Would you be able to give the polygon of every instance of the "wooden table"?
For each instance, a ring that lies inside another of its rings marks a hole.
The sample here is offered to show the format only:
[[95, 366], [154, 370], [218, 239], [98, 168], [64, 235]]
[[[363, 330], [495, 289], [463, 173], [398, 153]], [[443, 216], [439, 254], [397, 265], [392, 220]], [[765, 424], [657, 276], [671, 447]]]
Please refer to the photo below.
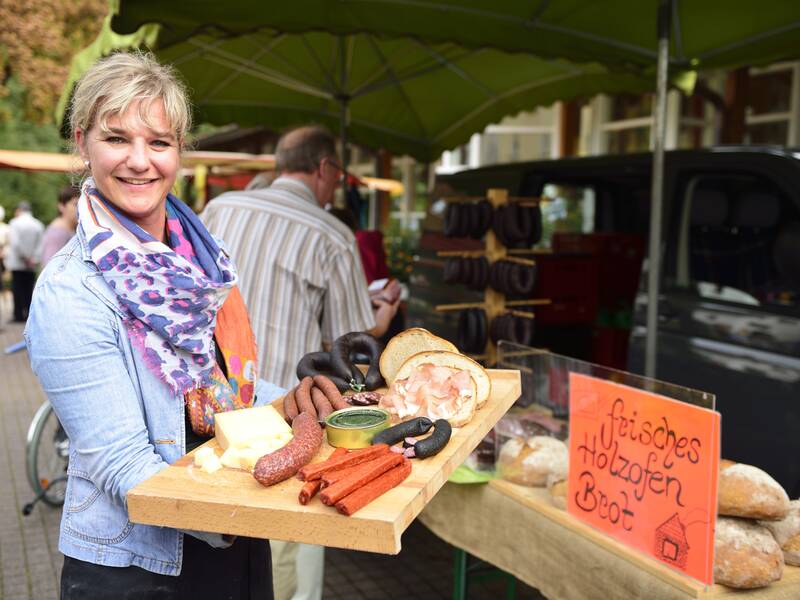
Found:
[[488, 484], [468, 485], [447, 484], [420, 515], [420, 520], [438, 536], [453, 545], [512, 574], [529, 585], [538, 589], [550, 600], [582, 600], [588, 598], [615, 600], [634, 598], [661, 600], [711, 599], [778, 600], [800, 599], [800, 568], [787, 566], [780, 581], [760, 590], [740, 591], [717, 585], [706, 588], [655, 560], [633, 551], [582, 523], [551, 504], [546, 489], [522, 487], [499, 479]]
[[[295, 477], [270, 487], [262, 487], [247, 471], [225, 468], [214, 473], [207, 473], [193, 467], [191, 453], [133, 489], [128, 493], [128, 508], [131, 520], [136, 523], [300, 542], [396, 555], [401, 549], [400, 536], [444, 484], [449, 476], [466, 458], [518, 398], [521, 391], [519, 370], [489, 370], [492, 386], [490, 398], [467, 425], [453, 430], [451, 440], [439, 454], [424, 460], [414, 460], [412, 473], [405, 481], [350, 517], [339, 515], [333, 507], [324, 506], [317, 497], [304, 507], [297, 500], [302, 483]], [[326, 458], [333, 449], [325, 441], [318, 455], [319, 460]], [[221, 454], [215, 440], [206, 443]]]

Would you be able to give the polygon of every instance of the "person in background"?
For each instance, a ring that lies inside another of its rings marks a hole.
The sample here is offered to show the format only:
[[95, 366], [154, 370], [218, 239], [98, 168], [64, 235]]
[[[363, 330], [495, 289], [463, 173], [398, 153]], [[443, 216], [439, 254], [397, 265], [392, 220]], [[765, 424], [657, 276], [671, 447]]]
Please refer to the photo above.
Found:
[[0, 329], [2, 329], [4, 324], [3, 308], [5, 289], [5, 269], [4, 258], [8, 245], [9, 227], [7, 223], [5, 223], [5, 208], [0, 205]]
[[77, 205], [80, 194], [80, 189], [74, 185], [63, 187], [59, 192], [58, 203], [59, 216], [54, 219], [46, 228], [43, 235], [41, 253], [41, 262], [42, 266], [46, 265], [49, 261], [75, 234], [78, 219], [77, 212]]
[[[370, 297], [373, 301], [380, 300], [394, 302], [401, 296], [402, 290], [398, 281], [390, 276], [383, 244], [383, 234], [377, 230], [362, 230], [357, 227], [357, 220], [350, 209], [333, 207], [328, 210], [354, 232], [362, 264], [369, 288]], [[380, 341], [385, 344], [395, 335], [405, 329], [405, 317], [402, 311], [398, 310]], [[386, 284], [382, 287], [373, 287], [373, 282], [384, 280]]]
[[13, 321], [18, 322], [23, 322], [27, 320], [36, 278], [36, 271], [40, 261], [40, 250], [44, 227], [42, 223], [32, 215], [30, 203], [24, 201], [19, 203], [16, 209], [14, 218], [9, 222], [9, 243], [5, 259], [6, 266], [11, 272], [12, 279], [13, 313]]
[[127, 506], [128, 492], [213, 436], [214, 414], [270, 402], [286, 391], [258, 380], [255, 340], [238, 286], [240, 277], [222, 242], [213, 237], [188, 206], [170, 193], [179, 171], [181, 153], [190, 124], [190, 109], [185, 91], [168, 67], [160, 65], [152, 55], [118, 53], [102, 59], [89, 68], [74, 88], [70, 121], [75, 144], [86, 166], [78, 206], [78, 233], [51, 259], [39, 277], [25, 334], [31, 365], [70, 440], [69, 470], [58, 548], [65, 555], [61, 576], [60, 600], [268, 600], [272, 598], [269, 543], [263, 540], [131, 523]]
[[[373, 308], [352, 231], [322, 208], [332, 202], [342, 171], [336, 152], [335, 139], [325, 128], [303, 127], [285, 133], [277, 144], [276, 159], [279, 176], [266, 188], [221, 194], [210, 202], [201, 216], [211, 232], [225, 238], [241, 271], [243, 295], [250, 310], [261, 355], [261, 376], [283, 387], [293, 387], [297, 382], [296, 365], [306, 353], [322, 350], [343, 334], [355, 331], [366, 331], [378, 337], [384, 334], [400, 303], [378, 300]], [[320, 600], [322, 593], [324, 554], [322, 547], [272, 541], [275, 595], [278, 600]]]

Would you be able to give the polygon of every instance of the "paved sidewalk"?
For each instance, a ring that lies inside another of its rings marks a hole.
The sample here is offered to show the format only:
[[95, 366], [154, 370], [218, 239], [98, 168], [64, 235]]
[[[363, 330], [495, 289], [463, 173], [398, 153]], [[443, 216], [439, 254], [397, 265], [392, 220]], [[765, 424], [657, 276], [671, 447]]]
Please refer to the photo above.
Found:
[[[28, 484], [25, 471], [25, 442], [28, 426], [36, 410], [45, 399], [29, 367], [27, 354], [24, 350], [11, 355], [0, 354], [0, 448], [3, 458], [0, 462], [0, 481], [5, 482], [0, 488], [0, 600], [56, 600], [62, 559], [57, 549], [60, 512], [39, 503], [30, 516], [22, 517], [21, 507], [33, 498], [33, 494]], [[8, 322], [0, 331], [0, 353], [11, 344], [22, 340], [23, 325]], [[2, 315], [10, 314], [5, 305]]]
[[[61, 511], [39, 503], [29, 517], [22, 517], [21, 507], [33, 497], [25, 473], [25, 439], [28, 426], [34, 413], [45, 399], [29, 366], [27, 354], [24, 350], [8, 356], [1, 352], [8, 346], [22, 339], [22, 325], [10, 323], [0, 327], [0, 450], [4, 454], [0, 464], [0, 480], [6, 484], [0, 487], [0, 600], [57, 600], [62, 559], [57, 547]], [[326, 550], [324, 600], [375, 600], [400, 598], [404, 600], [432, 600], [452, 597], [454, 549], [434, 535], [421, 524], [414, 522], [403, 536], [403, 550], [397, 557], [333, 549]], [[471, 585], [469, 598], [491, 599], [504, 597], [505, 586], [502, 581]], [[535, 590], [519, 582], [517, 589], [517, 599], [534, 600], [543, 598]], [[1, 314], [9, 315], [4, 305]]]

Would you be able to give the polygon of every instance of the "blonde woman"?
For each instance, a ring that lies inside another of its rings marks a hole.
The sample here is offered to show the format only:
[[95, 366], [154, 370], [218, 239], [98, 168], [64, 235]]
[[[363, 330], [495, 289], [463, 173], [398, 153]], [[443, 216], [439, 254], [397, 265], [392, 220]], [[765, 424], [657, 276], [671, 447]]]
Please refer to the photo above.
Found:
[[61, 582], [61, 599], [249, 599], [273, 597], [268, 542], [132, 524], [125, 505], [128, 491], [213, 434], [213, 413], [272, 400], [281, 390], [256, 379], [256, 350], [250, 325], [237, 284], [237, 272], [228, 255], [187, 206], [171, 194], [191, 118], [185, 92], [170, 70], [144, 54], [115, 54], [96, 63], [76, 85], [70, 114], [75, 145], [87, 168], [78, 203], [77, 235], [51, 259], [39, 279], [25, 335], [32, 366], [70, 439], [69, 476], [58, 547], [65, 556]]

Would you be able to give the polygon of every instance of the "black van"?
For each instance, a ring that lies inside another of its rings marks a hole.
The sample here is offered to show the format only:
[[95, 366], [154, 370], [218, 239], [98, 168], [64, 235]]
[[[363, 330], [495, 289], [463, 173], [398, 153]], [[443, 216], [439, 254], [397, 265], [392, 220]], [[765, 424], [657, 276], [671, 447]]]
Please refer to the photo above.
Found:
[[[706, 150], [667, 152], [665, 170], [664, 224], [657, 366], [658, 379], [715, 393], [722, 418], [722, 457], [760, 466], [778, 480], [792, 497], [800, 496], [800, 151], [782, 148], [752, 147], [719, 147]], [[507, 188], [512, 195], [540, 196], [551, 186], [572, 191], [572, 197], [591, 199], [582, 231], [625, 233], [647, 237], [650, 213], [650, 181], [652, 154], [581, 158], [490, 166], [436, 178], [458, 193], [481, 195], [492, 187]], [[644, 373], [646, 278], [643, 274], [635, 298], [627, 357], [627, 370]]]

